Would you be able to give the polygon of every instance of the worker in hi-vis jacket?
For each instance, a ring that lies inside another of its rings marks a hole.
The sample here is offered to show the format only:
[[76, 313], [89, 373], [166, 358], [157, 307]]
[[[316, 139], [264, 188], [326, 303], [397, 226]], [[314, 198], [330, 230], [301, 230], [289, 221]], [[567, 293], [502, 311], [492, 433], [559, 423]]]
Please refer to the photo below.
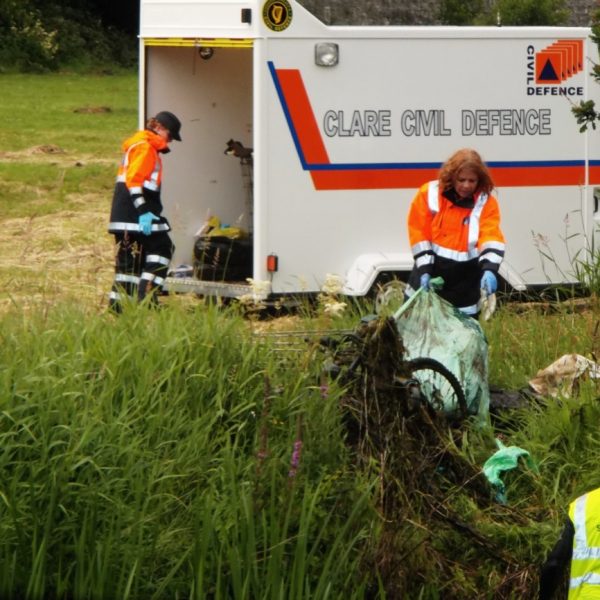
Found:
[[570, 568], [568, 600], [588, 600], [600, 598], [600, 487], [576, 498], [569, 506], [568, 516], [560, 538], [549, 554], [541, 570], [539, 600], [551, 600], [560, 586], [564, 574]]
[[115, 186], [108, 231], [115, 236], [116, 248], [115, 275], [109, 299], [110, 306], [117, 312], [121, 312], [124, 296], [134, 301], [142, 301], [146, 298], [153, 304], [157, 301], [156, 296], [162, 287], [174, 250], [174, 246], [168, 233], [171, 228], [166, 218], [162, 216], [161, 187], [163, 169], [161, 155], [170, 151], [169, 144], [172, 140], [181, 141], [181, 122], [172, 112], [161, 111], [147, 121], [145, 129], [137, 132], [123, 143], [123, 157], [119, 167]]
[[420, 187], [411, 204], [408, 217], [409, 239], [415, 263], [406, 288], [406, 297], [411, 297], [420, 286], [429, 290], [431, 278], [441, 276], [444, 282], [443, 288], [436, 292], [467, 315], [477, 317], [481, 308], [481, 289], [491, 296], [497, 290], [497, 273], [505, 251], [505, 240], [500, 227], [500, 213], [497, 200], [491, 193], [495, 186], [487, 167], [477, 152], [471, 149], [461, 149], [456, 152], [442, 165], [438, 180], [427, 182]]

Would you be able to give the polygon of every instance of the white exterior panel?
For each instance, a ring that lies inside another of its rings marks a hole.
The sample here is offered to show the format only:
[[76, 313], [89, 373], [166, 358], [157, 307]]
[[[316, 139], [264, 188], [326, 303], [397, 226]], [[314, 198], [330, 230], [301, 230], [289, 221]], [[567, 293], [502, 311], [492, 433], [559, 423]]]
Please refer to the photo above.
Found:
[[[325, 26], [292, 0], [267, 0], [263, 2], [142, 0], [141, 32], [144, 57], [141, 96], [145, 114], [170, 109], [183, 119], [182, 144], [174, 144], [165, 173], [165, 203], [177, 246], [176, 263], [191, 263], [195, 232], [211, 213], [231, 224], [241, 224], [254, 233], [254, 280], [269, 280], [275, 293], [317, 292], [329, 273], [346, 277], [348, 293], [363, 295], [382, 271], [409, 271], [412, 265], [406, 222], [409, 204], [419, 185], [436, 176], [440, 165], [459, 147], [474, 147], [489, 165], [496, 182], [508, 252], [500, 273], [516, 288], [574, 281], [574, 257], [582, 258], [590, 244], [596, 218], [594, 187], [600, 187], [600, 143], [593, 133], [579, 133], [571, 107], [600, 93], [587, 72], [596, 51], [585, 28], [331, 27]], [[223, 154], [224, 143], [231, 137], [254, 149], [253, 209], [249, 212], [238, 160]], [[340, 62], [331, 68], [315, 65], [315, 44], [322, 41], [338, 44]], [[200, 60], [197, 46], [214, 45], [214, 56], [208, 60]], [[268, 253], [278, 256], [278, 270], [270, 275], [265, 268]], [[241, 9], [251, 9], [251, 23], [241, 23]], [[273, 5], [277, 10], [277, 23], [268, 20]]]

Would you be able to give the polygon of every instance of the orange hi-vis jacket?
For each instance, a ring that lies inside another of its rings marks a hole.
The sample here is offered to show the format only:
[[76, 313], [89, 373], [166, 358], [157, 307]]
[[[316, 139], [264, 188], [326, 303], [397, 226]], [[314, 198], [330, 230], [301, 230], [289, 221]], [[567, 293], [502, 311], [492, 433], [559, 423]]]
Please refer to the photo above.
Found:
[[481, 271], [488, 270], [497, 272], [505, 252], [505, 240], [500, 227], [500, 213], [497, 201], [494, 196], [481, 193], [474, 198], [474, 206], [470, 208], [457, 205], [440, 193], [438, 181], [432, 181], [421, 186], [411, 205], [408, 219], [409, 239], [418, 274], [426, 273], [435, 274], [435, 261], [451, 262], [459, 264], [476, 260]]
[[[118, 170], [114, 194], [109, 227], [109, 232], [126, 231], [138, 231], [138, 220], [140, 215], [147, 212], [160, 216], [163, 208], [160, 193], [161, 189], [163, 168], [160, 154], [168, 150], [168, 144], [166, 140], [152, 131], [148, 130], [140, 130], [123, 143], [123, 157]], [[166, 231], [170, 229], [165, 219], [161, 217], [161, 222], [152, 224], [152, 231]]]

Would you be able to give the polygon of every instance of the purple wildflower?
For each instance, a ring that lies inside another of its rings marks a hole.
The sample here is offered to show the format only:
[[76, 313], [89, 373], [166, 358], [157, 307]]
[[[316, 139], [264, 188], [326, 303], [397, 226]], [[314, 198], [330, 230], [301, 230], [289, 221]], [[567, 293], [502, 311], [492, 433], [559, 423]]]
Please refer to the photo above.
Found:
[[294, 443], [289, 472], [287, 477], [294, 478], [297, 472], [298, 467], [300, 460], [303, 443], [299, 438]]

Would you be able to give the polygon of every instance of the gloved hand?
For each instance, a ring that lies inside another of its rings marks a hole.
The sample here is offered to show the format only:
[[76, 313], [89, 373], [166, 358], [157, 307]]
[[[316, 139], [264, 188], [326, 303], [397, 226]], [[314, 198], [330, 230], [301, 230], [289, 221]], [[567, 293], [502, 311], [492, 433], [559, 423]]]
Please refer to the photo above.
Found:
[[496, 275], [492, 272], [486, 269], [483, 273], [480, 286], [486, 293], [488, 296], [495, 293], [497, 289], [497, 280]]
[[430, 289], [430, 285], [431, 275], [427, 273], [425, 273], [421, 275], [420, 280], [420, 287], [427, 291]]
[[146, 212], [139, 216], [138, 223], [140, 227], [142, 233], [147, 236], [151, 235], [152, 231], [152, 222], [161, 220], [156, 215], [150, 212]]

